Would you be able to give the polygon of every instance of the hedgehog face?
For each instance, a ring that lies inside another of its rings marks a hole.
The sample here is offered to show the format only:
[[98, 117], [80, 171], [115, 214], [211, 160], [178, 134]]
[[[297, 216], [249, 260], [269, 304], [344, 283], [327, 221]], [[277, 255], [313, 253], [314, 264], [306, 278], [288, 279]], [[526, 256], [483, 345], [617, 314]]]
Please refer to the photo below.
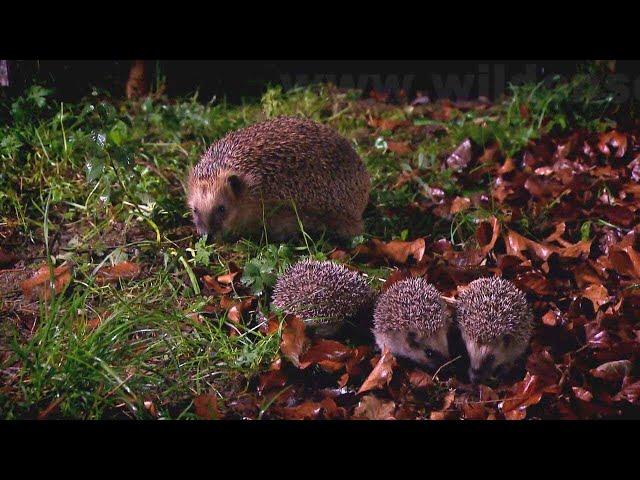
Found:
[[437, 289], [423, 278], [417, 277], [399, 281], [391, 285], [378, 299], [374, 313], [373, 332], [378, 345], [382, 350], [385, 346], [395, 355], [405, 357], [431, 368], [436, 368], [445, 363], [449, 356], [448, 339], [448, 332], [451, 321], [451, 317], [441, 296]]
[[395, 355], [407, 358], [428, 368], [434, 371], [448, 361], [449, 353], [447, 334], [448, 328], [444, 327], [435, 332], [428, 334], [414, 329], [404, 330], [374, 331], [376, 342], [381, 350], [387, 348]]
[[516, 343], [512, 336], [507, 335], [495, 340], [490, 343], [479, 343], [468, 335], [463, 332], [462, 337], [465, 344], [469, 357], [470, 365], [468, 373], [470, 381], [475, 384], [481, 383], [492, 376], [499, 376], [507, 371], [516, 360], [523, 354], [527, 347], [527, 343]]
[[191, 209], [195, 226], [200, 235], [207, 234], [212, 237], [232, 229], [236, 225], [241, 210], [239, 206], [244, 190], [244, 183], [238, 175], [231, 173], [217, 175], [213, 180], [190, 180], [188, 204]]

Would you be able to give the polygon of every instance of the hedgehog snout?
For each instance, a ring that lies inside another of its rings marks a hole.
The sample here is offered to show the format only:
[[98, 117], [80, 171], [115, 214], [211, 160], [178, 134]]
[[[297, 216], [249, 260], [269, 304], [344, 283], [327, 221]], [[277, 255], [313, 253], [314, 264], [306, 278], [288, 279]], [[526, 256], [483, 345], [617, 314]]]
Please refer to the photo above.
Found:
[[479, 384], [483, 382], [488, 378], [490, 373], [490, 369], [484, 368], [477, 369], [470, 367], [468, 371], [469, 380], [473, 385]]

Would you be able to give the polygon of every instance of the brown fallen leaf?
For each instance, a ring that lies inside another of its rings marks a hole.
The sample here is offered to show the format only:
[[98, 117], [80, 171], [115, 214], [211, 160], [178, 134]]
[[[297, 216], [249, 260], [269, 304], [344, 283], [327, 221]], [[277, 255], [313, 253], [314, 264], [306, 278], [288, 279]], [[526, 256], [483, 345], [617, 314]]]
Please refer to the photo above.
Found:
[[560, 257], [567, 258], [572, 258], [587, 257], [590, 252], [592, 241], [590, 240], [588, 241], [581, 241], [574, 244], [568, 244], [563, 248], [558, 248], [557, 251]]
[[471, 207], [471, 199], [457, 196], [453, 201], [451, 205], [450, 213], [453, 214], [463, 211]]
[[283, 408], [283, 415], [284, 419], [291, 420], [295, 420], [316, 419], [320, 414], [322, 412], [323, 406], [322, 404], [318, 402], [306, 401], [297, 406], [293, 407], [287, 407]]
[[233, 289], [232, 285], [222, 286], [218, 279], [214, 278], [209, 275], [203, 275], [202, 279], [205, 285], [218, 294], [224, 295], [230, 293]]
[[410, 153], [413, 151], [409, 143], [405, 142], [397, 142], [388, 140], [386, 143], [389, 150], [399, 155], [405, 155]]
[[561, 313], [559, 311], [555, 310], [549, 310], [548, 312], [543, 315], [541, 320], [544, 325], [551, 326], [555, 326], [559, 324], [560, 322], [561, 317]]
[[443, 400], [443, 404], [440, 410], [435, 410], [430, 413], [430, 420], [444, 420], [456, 418], [457, 416], [456, 410], [452, 408], [455, 402], [456, 394], [455, 390], [448, 391]]
[[541, 260], [546, 261], [552, 253], [557, 253], [559, 248], [549, 245], [545, 245], [526, 238], [513, 230], [507, 230], [504, 238], [507, 249], [507, 254], [524, 258], [521, 252], [528, 251]]
[[31, 298], [36, 295], [45, 300], [49, 299], [51, 292], [51, 283], [53, 283], [53, 291], [57, 294], [61, 292], [70, 282], [72, 277], [70, 264], [65, 263], [53, 270], [53, 282], [51, 282], [51, 273], [47, 264], [43, 266], [30, 278], [21, 282], [21, 288], [25, 297]]
[[459, 172], [463, 171], [464, 169], [468, 167], [471, 161], [472, 157], [472, 147], [470, 139], [465, 139], [451, 154], [447, 159], [446, 162], [447, 167]]
[[217, 281], [221, 284], [232, 285], [235, 278], [240, 272], [241, 271], [237, 270], [236, 271], [228, 273], [228, 274], [221, 275], [217, 277]]
[[156, 418], [158, 417], [158, 413], [154, 403], [148, 400], [143, 402], [143, 404], [145, 408], [149, 413], [151, 416]]
[[540, 402], [544, 393], [556, 393], [559, 391], [557, 385], [548, 385], [541, 376], [531, 375], [528, 371], [525, 378], [514, 386], [514, 391], [512, 396], [500, 402], [498, 406], [508, 420], [523, 420], [526, 416], [527, 408]]
[[278, 370], [271, 370], [267, 372], [260, 375], [258, 381], [258, 385], [256, 389], [257, 393], [261, 395], [265, 392], [270, 390], [274, 388], [281, 388], [285, 386], [287, 381], [287, 377], [282, 371]]
[[421, 370], [412, 370], [409, 375], [409, 382], [413, 388], [417, 389], [421, 389], [426, 388], [433, 385], [433, 381], [432, 376], [425, 372]]
[[630, 374], [633, 368], [632, 362], [628, 360], [618, 360], [604, 363], [595, 368], [590, 370], [589, 373], [594, 377], [611, 382], [617, 382], [621, 381]]
[[614, 130], [609, 132], [603, 133], [599, 136], [598, 148], [603, 155], [610, 156], [611, 154], [611, 147], [616, 149], [615, 158], [622, 158], [627, 150], [627, 136]]
[[393, 369], [396, 365], [395, 358], [387, 348], [385, 348], [378, 362], [370, 374], [360, 388], [358, 394], [374, 389], [379, 389], [388, 384], [393, 376]]
[[593, 284], [584, 289], [582, 295], [591, 301], [596, 312], [599, 310], [600, 306], [604, 305], [610, 301], [610, 297], [607, 290], [603, 285]]
[[383, 293], [390, 288], [393, 284], [397, 282], [411, 277], [411, 273], [405, 270], [395, 269], [391, 274], [386, 280], [384, 284], [382, 285], [381, 289], [381, 293]]
[[351, 349], [343, 344], [334, 340], [321, 339], [307, 350], [300, 358], [300, 368], [304, 369], [313, 364], [321, 364], [328, 362], [336, 362], [342, 366], [349, 356], [351, 351]]
[[418, 264], [423, 258], [426, 246], [425, 240], [422, 237], [413, 241], [408, 241], [393, 240], [387, 243], [381, 241], [377, 239], [373, 239], [365, 244], [358, 245], [354, 251], [355, 255], [361, 255], [374, 258], [383, 258], [397, 264], [406, 264], [410, 256]]
[[241, 323], [242, 317], [245, 311], [247, 311], [253, 304], [255, 297], [247, 297], [239, 302], [232, 305], [229, 309], [227, 313], [227, 318], [234, 323], [238, 324]]
[[633, 242], [634, 238], [630, 236], [626, 236], [621, 242], [609, 248], [609, 252], [608, 259], [612, 266], [618, 273], [640, 279], [640, 253], [633, 248]]
[[476, 237], [479, 245], [482, 251], [485, 255], [493, 249], [499, 237], [501, 228], [498, 219], [494, 216], [488, 221], [484, 221], [480, 223], [476, 230]]
[[299, 317], [293, 316], [289, 316], [286, 321], [286, 324], [282, 332], [282, 338], [280, 348], [283, 355], [297, 367], [300, 368], [300, 357], [305, 351], [309, 341], [305, 334], [305, 327], [304, 323]]
[[632, 404], [636, 405], [640, 404], [640, 381], [636, 381], [635, 383], [631, 383], [625, 386], [614, 398], [614, 400], [619, 401], [626, 401]]
[[525, 292], [529, 292], [541, 296], [552, 295], [557, 292], [552, 283], [547, 278], [547, 277], [540, 272], [536, 271], [527, 271], [516, 276], [513, 281], [519, 288]]
[[487, 409], [483, 405], [482, 403], [474, 402], [468, 402], [461, 405], [462, 409], [463, 418], [466, 420], [483, 420], [487, 419], [488, 413]]
[[590, 402], [594, 399], [592, 393], [585, 389], [580, 387], [572, 387], [572, 390], [575, 397], [581, 400], [586, 402]]
[[499, 168], [497, 172], [499, 175], [503, 175], [507, 173], [509, 173], [517, 169], [517, 166], [513, 158], [510, 157], [506, 159], [503, 165]]
[[52, 413], [56, 412], [59, 408], [60, 403], [64, 400], [65, 396], [61, 395], [53, 400], [46, 408], [38, 413], [37, 418], [39, 420], [46, 420]]
[[109, 267], [102, 267], [96, 274], [96, 283], [101, 284], [105, 284], [111, 282], [117, 282], [123, 279], [134, 279], [140, 274], [141, 270], [140, 266], [131, 262], [125, 261]]
[[594, 217], [603, 218], [616, 225], [619, 225], [625, 227], [631, 227], [635, 222], [635, 207], [632, 208], [620, 205], [599, 204], [592, 209], [591, 213]]
[[210, 420], [214, 420], [219, 418], [219, 413], [217, 405], [217, 397], [213, 394], [202, 394], [194, 399], [195, 412], [197, 416], [203, 419]]
[[580, 289], [582, 289], [592, 284], [602, 284], [603, 280], [595, 269], [588, 263], [578, 263], [573, 269], [573, 274], [577, 284]]
[[354, 418], [377, 420], [395, 420], [394, 414], [395, 410], [395, 403], [390, 400], [381, 400], [372, 395], [367, 395], [362, 398], [354, 410]]
[[400, 127], [406, 127], [410, 125], [410, 122], [407, 120], [397, 120], [382, 118], [370, 118], [368, 122], [369, 125], [375, 128], [378, 128], [382, 130], [388, 130], [393, 131]]

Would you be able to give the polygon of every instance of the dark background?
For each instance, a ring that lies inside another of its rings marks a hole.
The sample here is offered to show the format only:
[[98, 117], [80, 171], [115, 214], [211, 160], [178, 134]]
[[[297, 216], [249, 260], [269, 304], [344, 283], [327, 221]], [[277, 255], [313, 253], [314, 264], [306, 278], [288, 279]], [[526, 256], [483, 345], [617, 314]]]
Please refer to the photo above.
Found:
[[[414, 98], [417, 92], [423, 92], [433, 97], [438, 97], [433, 85], [433, 75], [462, 77], [466, 74], [478, 76], [479, 70], [484, 67], [490, 82], [489, 99], [498, 96], [504, 90], [493, 86], [496, 66], [503, 69], [506, 81], [524, 72], [528, 65], [534, 66], [537, 81], [554, 74], [569, 76], [585, 65], [586, 60], [530, 60], [522, 61], [488, 60], [395, 60], [391, 61], [373, 60], [315, 60], [311, 61], [281, 60], [147, 60], [148, 77], [153, 85], [158, 77], [165, 79], [168, 96], [173, 97], [191, 94], [198, 90], [200, 100], [207, 101], [216, 96], [233, 103], [258, 98], [269, 85], [282, 85], [285, 89], [293, 84], [296, 78], [306, 75], [312, 80], [318, 75], [332, 74], [337, 76], [337, 84], [351, 76], [366, 93], [372, 89], [396, 92], [408, 74], [413, 76], [406, 93], [409, 98]], [[9, 97], [21, 94], [25, 87], [35, 82], [54, 88], [55, 96], [63, 101], [75, 101], [91, 92], [91, 86], [103, 89], [115, 97], [123, 97], [131, 60], [9, 60], [10, 87], [2, 89]], [[617, 60], [616, 72], [636, 76], [640, 69], [640, 61]], [[468, 97], [478, 97], [477, 79]], [[390, 75], [397, 75], [398, 81], [384, 85]], [[369, 75], [378, 76], [383, 82], [377, 84]]]

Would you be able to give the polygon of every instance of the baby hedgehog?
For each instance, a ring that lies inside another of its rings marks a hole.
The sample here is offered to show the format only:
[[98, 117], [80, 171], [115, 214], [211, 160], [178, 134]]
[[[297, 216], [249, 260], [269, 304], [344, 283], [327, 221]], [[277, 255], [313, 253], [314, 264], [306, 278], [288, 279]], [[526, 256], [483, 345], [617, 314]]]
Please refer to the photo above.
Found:
[[395, 283], [385, 292], [381, 294], [375, 307], [373, 332], [377, 345], [383, 350], [385, 346], [395, 355], [405, 357], [433, 369], [442, 365], [449, 356], [448, 339], [447, 335], [452, 321], [443, 299], [435, 287], [422, 278], [410, 278]]
[[307, 326], [321, 336], [331, 336], [337, 334], [346, 321], [359, 319], [365, 315], [370, 315], [375, 298], [374, 293], [361, 275], [341, 265], [328, 261], [322, 262], [311, 260], [304, 260], [288, 268], [275, 285], [272, 304], [286, 313], [295, 314], [302, 318]]
[[532, 323], [533, 315], [524, 294], [509, 281], [498, 277], [474, 279], [459, 295], [456, 307], [456, 319], [469, 355], [470, 364], [469, 377], [473, 383], [480, 383], [492, 374], [506, 373], [526, 350], [532, 333]]
[[188, 201], [198, 233], [212, 236], [222, 233], [257, 235], [266, 230], [271, 239], [281, 241], [298, 234], [300, 220], [307, 232], [319, 233], [325, 230], [341, 239], [347, 239], [363, 232], [362, 215], [369, 198], [370, 178], [361, 159], [347, 140], [328, 127], [307, 119], [290, 117], [278, 117], [230, 133], [213, 144], [190, 173], [188, 183]]

